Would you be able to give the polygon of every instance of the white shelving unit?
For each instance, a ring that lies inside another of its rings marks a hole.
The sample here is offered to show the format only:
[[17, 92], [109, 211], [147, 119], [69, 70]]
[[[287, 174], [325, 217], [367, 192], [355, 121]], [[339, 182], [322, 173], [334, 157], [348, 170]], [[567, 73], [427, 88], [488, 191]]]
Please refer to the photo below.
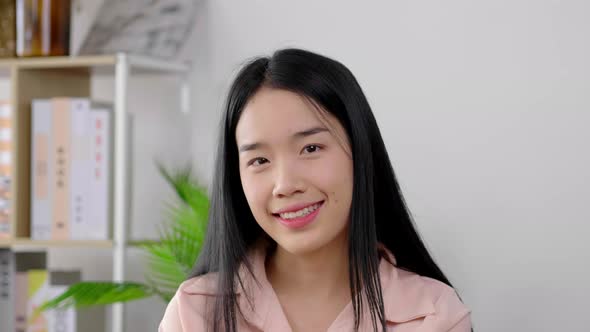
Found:
[[[190, 108], [189, 93], [189, 65], [151, 58], [120, 53], [115, 55], [32, 58], [0, 60], [0, 76], [8, 76], [11, 82], [11, 100], [14, 117], [14, 138], [13, 153], [14, 159], [13, 190], [14, 208], [11, 224], [11, 238], [7, 240], [0, 240], [0, 246], [20, 250], [31, 248], [66, 247], [97, 247], [112, 248], [113, 262], [113, 282], [125, 281], [126, 251], [130, 243], [128, 234], [129, 204], [132, 194], [129, 190], [128, 157], [129, 155], [127, 125], [129, 77], [133, 75], [146, 73], [179, 75], [181, 79], [179, 86], [180, 111], [188, 113]], [[90, 97], [90, 76], [95, 74], [104, 75], [114, 75], [114, 115], [113, 198], [112, 240], [103, 241], [36, 241], [30, 239], [29, 215], [30, 177], [28, 170], [30, 163], [30, 101], [34, 98], [48, 98], [60, 95]], [[111, 332], [123, 332], [125, 311], [122, 303], [113, 306]]]

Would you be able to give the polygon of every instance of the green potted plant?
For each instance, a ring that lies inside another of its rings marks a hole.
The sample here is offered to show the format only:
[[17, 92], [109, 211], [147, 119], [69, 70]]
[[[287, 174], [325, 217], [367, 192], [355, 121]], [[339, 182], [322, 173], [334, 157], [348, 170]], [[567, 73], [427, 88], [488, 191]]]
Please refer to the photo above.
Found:
[[199, 253], [205, 236], [209, 205], [209, 200], [205, 189], [197, 184], [191, 177], [190, 168], [186, 168], [170, 173], [163, 166], [158, 165], [161, 174], [172, 187], [179, 198], [179, 202], [167, 205], [168, 218], [159, 229], [160, 237], [158, 242], [147, 242], [138, 244], [147, 256], [148, 270], [145, 277], [145, 283], [133, 282], [102, 282], [86, 281], [74, 284], [59, 296], [44, 303], [37, 309], [36, 314], [46, 310], [73, 306], [77, 308], [131, 301], [156, 296], [167, 302], [172, 298], [177, 288], [188, 276]]

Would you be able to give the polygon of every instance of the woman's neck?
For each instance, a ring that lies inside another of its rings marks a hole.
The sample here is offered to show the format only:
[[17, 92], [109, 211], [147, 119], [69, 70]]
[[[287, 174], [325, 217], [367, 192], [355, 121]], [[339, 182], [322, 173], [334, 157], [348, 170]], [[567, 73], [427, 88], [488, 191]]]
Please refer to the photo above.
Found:
[[276, 250], [268, 258], [266, 268], [267, 276], [270, 283], [277, 293], [287, 293], [296, 292], [329, 297], [338, 296], [342, 296], [343, 292], [349, 293], [349, 259], [347, 241], [332, 241], [334, 242], [316, 251], [300, 255], [293, 254], [286, 251], [277, 245]]

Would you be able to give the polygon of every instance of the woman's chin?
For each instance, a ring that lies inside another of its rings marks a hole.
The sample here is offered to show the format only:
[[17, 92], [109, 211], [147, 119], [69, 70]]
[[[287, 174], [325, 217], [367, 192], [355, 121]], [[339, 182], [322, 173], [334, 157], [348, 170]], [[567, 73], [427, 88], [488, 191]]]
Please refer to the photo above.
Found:
[[322, 243], [316, 239], [303, 239], [297, 236], [287, 239], [282, 239], [274, 240], [277, 242], [277, 246], [282, 250], [292, 255], [299, 255], [297, 256], [306, 255], [312, 253], [318, 250], [322, 247]]

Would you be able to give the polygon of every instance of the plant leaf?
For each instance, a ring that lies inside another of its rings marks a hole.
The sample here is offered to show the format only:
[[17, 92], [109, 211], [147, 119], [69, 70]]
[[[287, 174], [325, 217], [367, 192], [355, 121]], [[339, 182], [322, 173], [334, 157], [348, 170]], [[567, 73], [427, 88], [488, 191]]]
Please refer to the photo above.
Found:
[[178, 195], [180, 202], [173, 204], [167, 204], [167, 221], [160, 226], [160, 242], [148, 244], [142, 246], [147, 255], [149, 272], [146, 276], [146, 280], [151, 287], [156, 290], [156, 294], [166, 301], [170, 300], [178, 287], [188, 276], [199, 254], [205, 236], [209, 206], [209, 199], [204, 187], [199, 186], [192, 178], [190, 174], [190, 166], [170, 173], [160, 164], [159, 169], [162, 175]]
[[107, 305], [120, 302], [126, 302], [146, 298], [155, 294], [154, 290], [149, 286], [144, 284], [132, 282], [115, 283], [109, 282], [79, 282], [71, 286], [63, 293], [55, 298], [44, 303], [38, 308], [33, 316], [43, 311], [50, 309], [74, 307], [85, 307], [99, 305]]

